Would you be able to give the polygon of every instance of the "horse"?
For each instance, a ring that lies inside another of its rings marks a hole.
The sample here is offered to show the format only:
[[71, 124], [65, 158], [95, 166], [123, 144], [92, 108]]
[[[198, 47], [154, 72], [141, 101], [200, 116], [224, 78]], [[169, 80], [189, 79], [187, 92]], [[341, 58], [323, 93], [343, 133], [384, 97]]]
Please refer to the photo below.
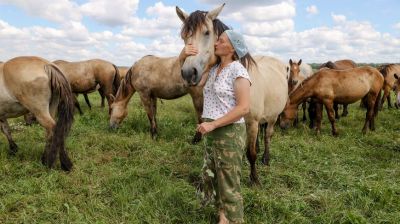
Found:
[[[23, 56], [10, 59], [0, 66], [0, 126], [9, 143], [9, 155], [15, 155], [18, 150], [18, 148], [11, 135], [11, 131], [7, 119], [21, 116], [29, 112], [33, 113], [40, 125], [46, 129], [46, 145], [41, 159], [43, 164], [52, 169], [58, 152], [60, 158], [61, 168], [66, 171], [70, 171], [73, 165], [65, 149], [65, 140], [70, 130], [73, 120], [73, 112], [74, 108], [73, 101], [74, 98], [69, 84], [62, 72], [56, 65], [42, 58], [29, 56]], [[58, 114], [58, 119], [55, 121], [56, 114]]]
[[384, 77], [384, 84], [383, 89], [384, 93], [382, 97], [381, 102], [380, 109], [382, 109], [385, 101], [386, 98], [388, 102], [388, 108], [392, 108], [392, 106], [390, 96], [390, 91], [396, 87], [397, 80], [394, 75], [396, 75], [394, 74], [400, 75], [400, 64], [388, 64], [380, 67], [379, 68], [380, 71]]
[[[295, 118], [298, 104], [310, 97], [314, 98], [318, 101], [318, 105], [324, 104], [332, 127], [332, 134], [335, 136], [339, 135], [335, 126], [335, 121], [333, 103], [339, 103], [348, 104], [353, 103], [360, 99], [365, 98], [367, 106], [366, 118], [362, 132], [366, 133], [368, 129], [375, 130], [374, 118], [378, 113], [381, 90], [384, 80], [380, 72], [375, 68], [368, 66], [364, 66], [356, 68], [344, 70], [340, 70], [324, 69], [319, 71], [303, 82], [302, 86], [296, 89], [290, 94], [288, 103], [285, 108], [280, 124], [281, 128], [285, 129], [289, 126], [289, 122]], [[317, 111], [317, 134], [320, 133], [322, 113], [322, 106], [318, 106]]]
[[[301, 84], [303, 80], [313, 75], [313, 71], [311, 66], [308, 64], [304, 63], [303, 64], [301, 59], [297, 62], [291, 60], [290, 58], [288, 67], [289, 69], [288, 88], [288, 92], [289, 94]], [[306, 102], [305, 100], [302, 104], [303, 116], [303, 122], [307, 121], [306, 120]], [[298, 118], [296, 118], [294, 122], [294, 126], [296, 126], [298, 122]]]
[[[82, 93], [88, 93], [96, 90], [98, 84], [99, 86], [99, 91], [101, 95], [103, 94], [107, 100], [109, 105], [109, 114], [111, 110], [110, 104], [111, 105], [113, 101], [111, 95], [115, 95], [120, 83], [119, 71], [115, 65], [107, 61], [99, 59], [94, 59], [90, 60], [75, 62], [68, 62], [61, 59], [53, 62], [62, 70], [70, 84], [73, 92], [77, 94]], [[79, 105], [75, 104], [81, 112]]]
[[[246, 146], [247, 150], [246, 154], [251, 166], [251, 170], [250, 179], [253, 184], [259, 184], [259, 180], [256, 169], [256, 164], [257, 152], [256, 148], [259, 125], [264, 124], [268, 125], [264, 131], [264, 140], [265, 146], [262, 161], [265, 165], [269, 165], [270, 155], [269, 150], [274, 127], [279, 115], [284, 108], [288, 98], [287, 67], [284, 63], [277, 59], [265, 56], [254, 56], [257, 66], [249, 67], [249, 74], [252, 81], [250, 97], [250, 111], [245, 117], [247, 140]], [[214, 32], [215, 25], [213, 22], [223, 8], [224, 4], [208, 12], [196, 11], [189, 15], [183, 12], [180, 8], [176, 7], [178, 17], [182, 20], [183, 24], [181, 32], [181, 37], [185, 43], [191, 43], [198, 47], [198, 54], [186, 58], [183, 63], [182, 68], [182, 77], [189, 85], [203, 87], [208, 77], [208, 71], [216, 62], [216, 57], [214, 54], [214, 45], [219, 35]]]
[[[357, 65], [353, 60], [347, 59], [341, 59], [343, 60], [338, 60], [334, 62], [330, 61], [327, 62], [322, 64], [319, 66], [319, 70], [326, 68], [332, 69], [343, 70], [348, 69], [355, 68], [358, 66]], [[343, 111], [341, 116], [344, 117], [348, 115], [348, 106], [347, 104], [343, 104]], [[338, 105], [336, 102], [334, 105], [335, 114], [335, 118], [338, 119], [340, 118], [338, 111]], [[312, 105], [311, 107], [315, 106], [315, 105], [312, 101]], [[310, 126], [313, 126], [313, 124], [310, 124]], [[312, 110], [313, 110], [313, 108], [309, 109]]]

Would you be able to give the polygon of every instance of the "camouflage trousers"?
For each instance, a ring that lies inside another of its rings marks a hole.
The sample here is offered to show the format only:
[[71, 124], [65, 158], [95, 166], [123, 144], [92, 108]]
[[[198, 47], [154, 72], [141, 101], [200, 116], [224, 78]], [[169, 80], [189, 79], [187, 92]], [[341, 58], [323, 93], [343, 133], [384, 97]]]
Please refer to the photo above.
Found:
[[230, 223], [243, 223], [243, 199], [240, 192], [241, 191], [240, 186], [242, 159], [244, 151], [246, 135], [245, 123], [239, 124], [235, 123], [214, 130], [206, 135], [204, 140], [205, 148], [204, 164], [202, 170], [202, 177], [203, 183], [201, 195], [203, 196], [203, 202], [208, 203], [214, 201], [216, 206], [219, 210], [223, 209]]

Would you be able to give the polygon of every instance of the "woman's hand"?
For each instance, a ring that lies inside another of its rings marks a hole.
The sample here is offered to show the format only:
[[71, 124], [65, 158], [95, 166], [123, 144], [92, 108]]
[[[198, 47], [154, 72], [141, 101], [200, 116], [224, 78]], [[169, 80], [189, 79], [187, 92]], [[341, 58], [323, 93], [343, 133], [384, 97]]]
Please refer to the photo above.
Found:
[[182, 65], [183, 63], [183, 62], [188, 56], [192, 56], [197, 54], [198, 53], [198, 49], [192, 44], [186, 44], [179, 56], [179, 58], [181, 62]]
[[204, 122], [200, 124], [197, 127], [196, 131], [197, 131], [204, 135], [204, 134], [208, 133], [212, 131], [216, 128], [216, 125], [214, 123], [210, 122]]

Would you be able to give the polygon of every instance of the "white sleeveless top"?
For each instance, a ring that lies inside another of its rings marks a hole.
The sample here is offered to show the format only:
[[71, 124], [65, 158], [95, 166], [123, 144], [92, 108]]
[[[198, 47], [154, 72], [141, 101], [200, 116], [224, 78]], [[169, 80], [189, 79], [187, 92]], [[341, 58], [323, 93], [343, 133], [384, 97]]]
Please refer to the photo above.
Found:
[[[203, 90], [204, 102], [202, 118], [207, 118], [215, 120], [223, 116], [233, 109], [236, 105], [236, 99], [234, 89], [234, 82], [238, 77], [242, 77], [246, 79], [251, 83], [250, 77], [245, 67], [241, 63], [237, 61], [232, 61], [228, 66], [224, 67], [217, 77], [217, 71], [219, 67], [219, 64], [212, 67], [209, 72], [209, 75]], [[244, 123], [244, 118], [242, 117], [241, 119], [234, 123]]]

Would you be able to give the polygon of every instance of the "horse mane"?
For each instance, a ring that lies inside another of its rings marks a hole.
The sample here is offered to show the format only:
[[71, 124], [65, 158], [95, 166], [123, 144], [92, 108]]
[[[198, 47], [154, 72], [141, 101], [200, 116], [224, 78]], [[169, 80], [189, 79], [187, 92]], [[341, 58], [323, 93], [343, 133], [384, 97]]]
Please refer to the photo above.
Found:
[[[184, 23], [183, 24], [181, 31], [181, 36], [182, 38], [193, 34], [201, 25], [205, 25], [206, 23], [206, 16], [208, 12], [206, 11], [202, 11], [199, 10], [192, 12], [186, 19]], [[229, 27], [221, 21], [218, 19], [214, 19], [213, 22], [213, 26], [215, 34], [218, 36], [224, 32], [225, 30], [229, 29]]]
[[386, 77], [390, 70], [395, 64], [391, 63], [393, 64], [386, 64], [379, 67], [378, 68], [378, 69], [383, 76]]
[[326, 67], [326, 68], [333, 69], [337, 69], [337, 66], [331, 61], [327, 61], [329, 62], [324, 63], [321, 65], [320, 65], [319, 69]]
[[133, 88], [133, 86], [131, 82], [133, 72], [132, 71], [133, 67], [134, 66], [130, 67], [126, 75], [122, 81], [121, 79], [120, 85], [116, 94], [116, 98], [120, 97], [119, 96], [120, 94], [123, 98], [124, 97], [129, 93], [129, 89], [132, 88]]

